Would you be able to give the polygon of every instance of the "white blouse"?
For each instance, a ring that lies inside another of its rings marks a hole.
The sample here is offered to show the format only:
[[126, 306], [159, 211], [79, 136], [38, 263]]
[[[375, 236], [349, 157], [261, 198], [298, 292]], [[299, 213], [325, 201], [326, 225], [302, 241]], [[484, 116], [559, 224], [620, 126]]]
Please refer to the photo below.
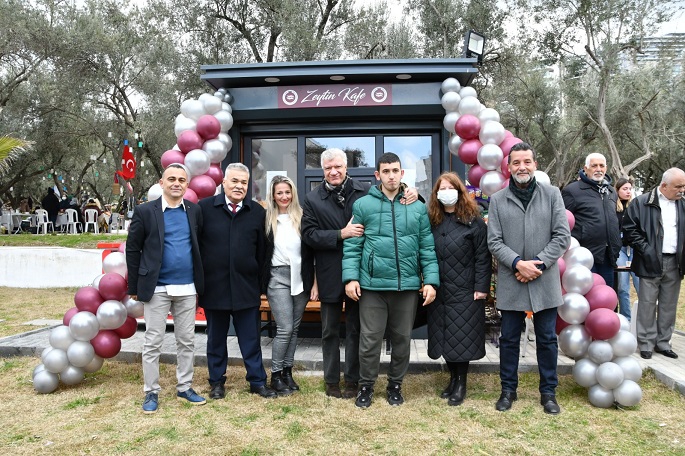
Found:
[[279, 214], [274, 239], [274, 251], [271, 262], [271, 266], [290, 266], [291, 278], [291, 295], [294, 296], [303, 292], [304, 288], [301, 273], [301, 239], [299, 234], [295, 228], [289, 215], [287, 214]]

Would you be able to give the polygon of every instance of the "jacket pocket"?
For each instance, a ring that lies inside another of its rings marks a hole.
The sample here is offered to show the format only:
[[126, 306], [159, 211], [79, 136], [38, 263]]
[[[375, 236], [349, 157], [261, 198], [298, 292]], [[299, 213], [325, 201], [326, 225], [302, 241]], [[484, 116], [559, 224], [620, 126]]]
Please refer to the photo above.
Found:
[[146, 268], [139, 268], [138, 273], [139, 276], [146, 276], [148, 273], [148, 269]]

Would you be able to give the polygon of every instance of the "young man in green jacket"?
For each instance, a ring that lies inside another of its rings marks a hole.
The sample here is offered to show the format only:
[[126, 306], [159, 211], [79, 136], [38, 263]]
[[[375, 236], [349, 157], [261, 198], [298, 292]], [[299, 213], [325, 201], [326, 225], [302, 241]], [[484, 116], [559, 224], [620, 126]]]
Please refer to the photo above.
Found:
[[353, 220], [365, 227], [362, 235], [345, 239], [343, 251], [343, 280], [347, 297], [360, 302], [360, 342], [359, 349], [360, 371], [360, 387], [355, 403], [356, 407], [365, 408], [371, 405], [374, 385], [378, 376], [382, 341], [387, 327], [392, 345], [391, 361], [388, 371], [387, 400], [390, 405], [401, 405], [404, 401], [401, 392], [401, 384], [409, 365], [411, 335], [419, 297], [418, 291], [423, 287], [423, 305], [428, 305], [435, 299], [436, 289], [439, 285], [439, 273], [429, 219], [424, 204], [419, 202], [407, 205], [400, 204], [404, 188], [400, 181], [403, 175], [399, 157], [393, 153], [385, 153], [379, 158], [375, 175], [382, 183], [370, 189], [368, 195], [356, 201], [353, 207]]

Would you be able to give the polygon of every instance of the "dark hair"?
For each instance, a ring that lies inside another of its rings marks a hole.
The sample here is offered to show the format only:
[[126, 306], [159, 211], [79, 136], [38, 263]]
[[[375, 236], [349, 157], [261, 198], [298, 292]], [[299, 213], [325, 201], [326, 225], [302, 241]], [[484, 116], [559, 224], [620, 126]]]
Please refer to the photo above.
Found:
[[394, 153], [390, 152], [385, 152], [387, 153], [382, 154], [378, 160], [376, 166], [376, 171], [380, 171], [380, 164], [384, 164], [399, 163], [401, 168], [401, 162], [399, 156]]
[[508, 157], [507, 163], [511, 163], [511, 154], [512, 152], [521, 151], [526, 151], [530, 150], [532, 152], [534, 161], [537, 161], [536, 154], [534, 150], [531, 145], [525, 142], [519, 142], [511, 147]]

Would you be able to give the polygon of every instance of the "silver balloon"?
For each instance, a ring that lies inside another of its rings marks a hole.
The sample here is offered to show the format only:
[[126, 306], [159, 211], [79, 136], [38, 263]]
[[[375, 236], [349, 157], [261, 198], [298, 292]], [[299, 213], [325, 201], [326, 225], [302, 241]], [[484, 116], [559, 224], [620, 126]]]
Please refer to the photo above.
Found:
[[47, 394], [52, 392], [56, 390], [59, 382], [59, 378], [57, 374], [45, 370], [38, 373], [33, 377], [33, 382], [34, 390], [38, 393], [43, 394]]
[[206, 153], [211, 163], [221, 163], [227, 155], [228, 151], [227, 145], [223, 141], [219, 139], [212, 139], [207, 141], [203, 144], [202, 148]]
[[614, 404], [614, 395], [612, 390], [605, 388], [599, 384], [589, 387], [588, 393], [588, 397], [591, 404], [596, 407], [603, 408], [611, 408]]
[[127, 272], [126, 257], [124, 253], [120, 252], [110, 252], [103, 260], [103, 269], [105, 273], [109, 273], [113, 272], [118, 274], [125, 278], [127, 277]]
[[459, 94], [455, 92], [446, 92], [441, 99], [441, 103], [446, 112], [454, 112], [458, 111], [461, 98]]
[[459, 114], [464, 115], [469, 114], [477, 116], [481, 110], [482, 105], [475, 96], [462, 97], [462, 98], [459, 104]]
[[101, 274], [97, 276], [96, 276], [92, 283], [92, 286], [97, 289], [99, 289], [99, 284], [101, 279], [104, 275], [105, 274]]
[[47, 346], [49, 347], [44, 348], [41, 353], [40, 358], [43, 359], [47, 354], [48, 353], [54, 349], [52, 346]]
[[191, 99], [189, 100], [185, 100], [181, 105], [181, 113], [186, 117], [195, 121], [196, 121], [202, 116], [206, 114], [202, 101], [198, 100]]
[[454, 77], [449, 77], [444, 80], [441, 85], [441, 90], [443, 94], [450, 92], [459, 92], [461, 88], [461, 86], [457, 79], [453, 78]]
[[642, 391], [639, 385], [635, 381], [629, 380], [625, 380], [620, 385], [613, 390], [615, 401], [622, 406], [631, 407], [637, 405], [641, 401], [642, 395]]
[[583, 325], [569, 325], [560, 331], [558, 338], [559, 347], [566, 356], [577, 359], [585, 356], [588, 348], [592, 340], [589, 334]]
[[104, 363], [104, 359], [96, 355], [92, 358], [94, 359], [84, 367], [84, 372], [88, 373], [92, 373], [96, 372], [101, 369]]
[[224, 96], [223, 101], [227, 103], [232, 104], [234, 100], [234, 99], [231, 93], [229, 92], [227, 92]]
[[597, 384], [596, 373], [598, 365], [588, 358], [584, 358], [577, 361], [573, 368], [572, 374], [575, 381], [581, 386], [588, 388], [596, 384]]
[[219, 134], [216, 139], [220, 141], [225, 144], [227, 150], [230, 150], [232, 146], [232, 140], [230, 136], [227, 135], [229, 134], [223, 133], [219, 133]]
[[32, 375], [32, 377], [34, 377], [40, 372], [45, 371], [45, 367], [43, 363], [39, 364], [34, 368]]
[[69, 327], [71, 334], [76, 340], [85, 341], [90, 341], [99, 331], [99, 325], [97, 317], [93, 313], [82, 311], [75, 314], [70, 321]]
[[451, 133], [456, 134], [455, 125], [458, 120], [460, 116], [458, 112], [447, 112], [443, 119], [443, 126], [447, 131]]
[[[482, 124], [488, 121], [500, 122], [500, 116], [497, 110], [490, 108], [483, 108], [478, 115], [478, 117]], [[495, 143], [498, 144], [500, 143]]]
[[148, 191], [147, 196], [148, 201], [152, 201], [157, 199], [161, 197], [162, 193], [162, 189], [159, 183], [155, 183], [157, 184], [152, 185]]
[[576, 265], [577, 266], [568, 267], [568, 266], [562, 277], [562, 282], [563, 288], [568, 292], [577, 293], [584, 295], [592, 288], [593, 284], [592, 272], [584, 266]]
[[51, 346], [57, 349], [65, 350], [66, 351], [69, 347], [75, 340], [71, 335], [68, 327], [64, 325], [60, 325], [50, 331], [49, 340]]
[[[488, 144], [497, 145], [501, 143], [505, 138], [505, 129], [499, 121], [489, 120], [481, 123], [481, 129], [479, 134], [479, 138], [482, 144]], [[502, 161], [500, 160], [500, 166]], [[480, 119], [480, 113], [479, 116]]]
[[624, 374], [622, 369], [616, 363], [610, 362], [605, 362], [598, 367], [596, 375], [598, 383], [605, 388], [612, 390], [620, 385], [624, 380]]
[[67, 355], [65, 351], [60, 349], [54, 349], [47, 354], [42, 360], [46, 370], [56, 374], [60, 372], [65, 369], [69, 365]]
[[227, 111], [228, 113], [232, 113], [232, 108], [229, 103], [225, 102], [222, 102], [222, 109], [223, 111]]
[[624, 381], [629, 380], [636, 382], [640, 380], [642, 376], [642, 369], [639, 363], [636, 359], [631, 356], [625, 356], [621, 357], [617, 357], [612, 361], [616, 364], [620, 366], [623, 371], [624, 375]]
[[130, 298], [124, 301], [128, 316], [135, 318], [139, 318], [143, 317], [144, 313], [144, 305], [142, 302], [134, 300]]
[[67, 349], [67, 355], [69, 363], [73, 366], [78, 367], [84, 367], [90, 363], [95, 355], [94, 348], [89, 342], [81, 341], [76, 341]]
[[502, 188], [502, 185], [506, 179], [502, 173], [498, 171], [488, 171], [481, 177], [480, 184], [480, 188], [483, 193], [489, 196], [493, 195]]
[[177, 138], [184, 132], [189, 130], [196, 131], [196, 121], [192, 119], [186, 117], [181, 115], [175, 119], [174, 133]]
[[84, 369], [70, 365], [60, 373], [60, 380], [66, 385], [74, 385], [80, 383], [84, 378]]
[[464, 86], [466, 87], [462, 87], [459, 91], [459, 93], [462, 99], [470, 97], [478, 99], [477, 98], [477, 92], [474, 88], [469, 86]]
[[615, 356], [618, 357], [631, 356], [637, 349], [637, 341], [635, 336], [628, 330], [619, 330], [619, 332], [612, 338], [607, 341], [612, 347]]
[[551, 185], [551, 180], [549, 176], [543, 171], [537, 169], [534, 173], [534, 177], [536, 178], [536, 182], [540, 184], [549, 185]]
[[628, 318], [621, 314], [618, 314], [618, 315], [620, 322], [620, 330], [625, 330], [630, 331], [630, 320], [626, 319]]
[[460, 146], [463, 142], [463, 140], [458, 135], [454, 134], [450, 138], [448, 142], [448, 147], [450, 151], [453, 155], [458, 156], [458, 151]]
[[612, 347], [607, 341], [599, 340], [595, 340], [589, 345], [587, 354], [589, 358], [594, 362], [599, 365], [606, 363], [612, 360], [613, 356], [614, 356]]
[[189, 152], [185, 157], [184, 164], [192, 176], [197, 176], [201, 175], [205, 173], [209, 170], [211, 164], [209, 155], [202, 149], [194, 149]]
[[223, 88], [220, 88], [216, 91], [222, 94], [222, 97], [228, 93], [228, 90], [227, 89], [222, 87]]
[[576, 265], [580, 265], [586, 267], [587, 269], [591, 269], [594, 263], [594, 259], [592, 254], [589, 249], [584, 247], [580, 246], [567, 251], [563, 256], [565, 263], [567, 268], [572, 267]]
[[501, 148], [493, 143], [485, 144], [477, 151], [477, 160], [479, 165], [486, 170], [493, 170], [500, 169], [504, 156]]
[[121, 302], [113, 300], [109, 300], [102, 303], [97, 310], [97, 320], [100, 326], [100, 329], [117, 329], [125, 322], [127, 315], [127, 311], [125, 306]]
[[223, 99], [224, 93], [224, 92], [217, 91], [214, 93], [214, 97], [221, 99]]
[[232, 127], [233, 123], [233, 118], [230, 112], [221, 110], [213, 115], [218, 119], [221, 125], [221, 132], [226, 132]]
[[590, 306], [587, 300], [584, 296], [577, 293], [567, 293], [562, 297], [563, 301], [562, 306], [558, 307], [558, 314], [561, 319], [570, 324], [582, 324], [585, 320], [590, 312]]
[[214, 114], [220, 111], [222, 107], [222, 103], [223, 95], [220, 99], [214, 96], [210, 96], [202, 100], [205, 112], [208, 114]]

